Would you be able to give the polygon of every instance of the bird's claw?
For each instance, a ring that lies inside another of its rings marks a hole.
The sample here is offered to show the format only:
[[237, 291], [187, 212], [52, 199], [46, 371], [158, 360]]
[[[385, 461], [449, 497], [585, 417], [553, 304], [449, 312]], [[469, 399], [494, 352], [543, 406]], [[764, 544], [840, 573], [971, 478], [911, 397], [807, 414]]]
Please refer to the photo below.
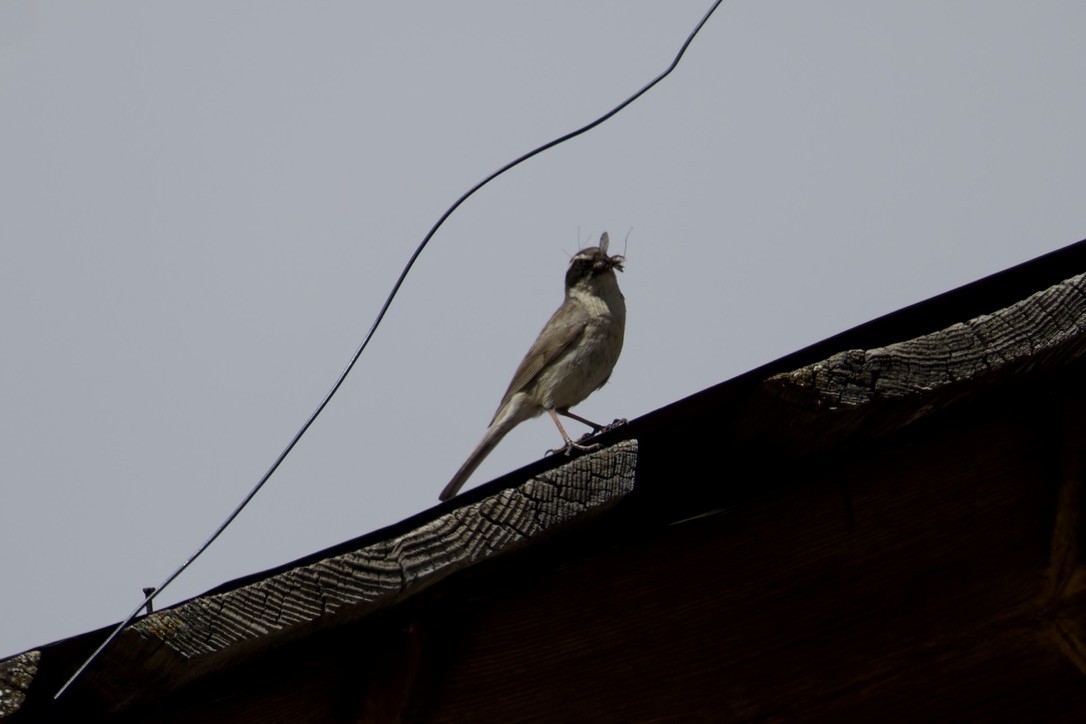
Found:
[[598, 443], [586, 445], [570, 440], [563, 447], [549, 450], [546, 452], [545, 456], [557, 454], [562, 454], [568, 457], [572, 455], [573, 450], [578, 450], [582, 452], [592, 452], [600, 449], [602, 445]]
[[577, 443], [583, 443], [588, 440], [601, 434], [606, 433], [621, 427], [627, 424], [627, 419], [620, 418], [607, 425], [595, 428], [591, 432], [583, 434], [577, 441]]

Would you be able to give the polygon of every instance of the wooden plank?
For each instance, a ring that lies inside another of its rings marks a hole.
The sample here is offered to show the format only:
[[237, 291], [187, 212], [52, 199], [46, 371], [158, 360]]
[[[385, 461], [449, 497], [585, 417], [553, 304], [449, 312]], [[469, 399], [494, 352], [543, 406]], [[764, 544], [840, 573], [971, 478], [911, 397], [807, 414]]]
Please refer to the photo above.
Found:
[[819, 362], [768, 378], [765, 385], [779, 396], [805, 407], [831, 411], [866, 405], [876, 401], [898, 399], [931, 393], [954, 385], [1068, 364], [1086, 353], [1086, 274], [1075, 276], [1008, 307], [920, 337], [869, 350], [845, 350]]
[[415, 594], [463, 568], [525, 546], [609, 507], [633, 490], [637, 441], [626, 441], [573, 460], [484, 499], [462, 505], [414, 529], [351, 552], [295, 568], [225, 593], [206, 595], [140, 619], [127, 629], [88, 674], [84, 687], [105, 701], [131, 701], [131, 692], [155, 688], [161, 693], [224, 664], [325, 628], [354, 621], [381, 607]]

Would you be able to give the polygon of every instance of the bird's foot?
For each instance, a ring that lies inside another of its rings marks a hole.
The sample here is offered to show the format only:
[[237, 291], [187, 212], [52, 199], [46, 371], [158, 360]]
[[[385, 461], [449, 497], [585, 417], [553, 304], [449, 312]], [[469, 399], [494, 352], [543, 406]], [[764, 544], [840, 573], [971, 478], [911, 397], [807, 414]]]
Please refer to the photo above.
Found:
[[606, 433], [621, 427], [627, 424], [627, 419], [620, 418], [607, 425], [598, 427], [594, 427], [593, 431], [582, 435], [577, 441], [577, 443], [583, 443], [588, 440], [601, 434]]
[[582, 452], [592, 452], [600, 449], [602, 445], [598, 443], [589, 445], [585, 445], [580, 442], [575, 442], [571, 440], [567, 440], [566, 444], [560, 448], [552, 449], [547, 451], [546, 455], [562, 454], [568, 457], [572, 455], [573, 450], [578, 450]]

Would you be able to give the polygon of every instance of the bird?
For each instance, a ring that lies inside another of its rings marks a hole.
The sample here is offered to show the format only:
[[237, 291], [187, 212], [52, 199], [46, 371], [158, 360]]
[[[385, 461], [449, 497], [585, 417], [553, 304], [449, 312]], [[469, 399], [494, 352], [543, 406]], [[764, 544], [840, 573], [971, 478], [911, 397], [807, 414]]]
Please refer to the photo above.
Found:
[[547, 412], [558, 428], [565, 446], [552, 452], [564, 452], [567, 456], [575, 449], [585, 451], [598, 449], [599, 445], [584, 445], [570, 439], [557, 415], [562, 415], [590, 426], [595, 434], [623, 422], [619, 420], [606, 428], [568, 411], [608, 381], [622, 349], [626, 317], [625, 299], [619, 288], [615, 271], [624, 271], [624, 255], [608, 255], [609, 236], [604, 231], [597, 246], [586, 248], [573, 255], [566, 270], [564, 301], [547, 322], [517, 369], [482, 439], [440, 494], [438, 499], [445, 501], [455, 496], [469, 477], [506, 434], [520, 423]]

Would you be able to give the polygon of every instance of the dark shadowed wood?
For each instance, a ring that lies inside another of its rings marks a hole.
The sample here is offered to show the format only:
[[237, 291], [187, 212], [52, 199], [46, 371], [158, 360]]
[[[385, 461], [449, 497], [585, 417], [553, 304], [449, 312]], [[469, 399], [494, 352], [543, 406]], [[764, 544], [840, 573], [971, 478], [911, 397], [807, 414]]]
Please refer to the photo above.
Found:
[[[895, 721], [1073, 721], [1086, 715], [1086, 679], [1078, 664], [1086, 604], [1077, 552], [1084, 541], [1070, 520], [1081, 481], [1082, 419], [1075, 416], [1061, 432], [1062, 402], [1022, 394], [989, 398], [848, 457], [788, 463], [751, 459], [710, 480], [723, 488], [763, 487], [763, 494], [724, 509], [665, 525], [632, 539], [613, 528], [599, 533], [621, 543], [609, 547], [577, 540], [533, 566], [527, 560], [502, 574], [464, 582], [463, 596], [446, 596], [442, 667], [429, 689], [418, 692], [407, 720], [420, 722]], [[671, 468], [674, 481], [692, 482], [707, 475], [697, 462], [677, 456]]]

